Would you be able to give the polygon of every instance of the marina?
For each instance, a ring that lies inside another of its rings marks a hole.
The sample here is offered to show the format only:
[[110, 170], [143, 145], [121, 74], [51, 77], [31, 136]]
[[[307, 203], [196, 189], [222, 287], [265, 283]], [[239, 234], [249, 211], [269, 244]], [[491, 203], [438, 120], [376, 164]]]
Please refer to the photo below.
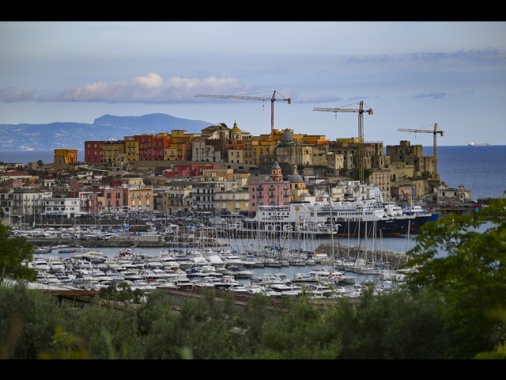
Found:
[[[407, 236], [400, 238], [384, 238], [386, 246], [378, 248], [375, 239], [354, 238], [340, 239], [314, 239], [306, 241], [279, 238], [274, 241], [264, 241], [260, 239], [223, 239], [220, 247], [128, 247], [79, 247], [72, 249], [62, 246], [48, 247], [35, 253], [33, 262], [28, 264], [38, 271], [37, 281], [40, 285], [69, 289], [97, 290], [122, 282], [127, 283], [131, 288], [149, 292], [159, 289], [186, 289], [192, 287], [213, 287], [217, 289], [254, 294], [261, 293], [270, 297], [307, 294], [311, 297], [340, 297], [356, 296], [364, 284], [374, 284], [378, 289], [391, 288], [395, 280], [383, 278], [382, 273], [392, 269], [400, 263], [387, 262], [387, 246], [399, 248], [401, 252], [390, 252], [389, 259], [403, 257], [405, 251], [414, 242]], [[268, 276], [277, 279], [275, 287], [265, 281]], [[375, 251], [384, 255], [372, 255]]]

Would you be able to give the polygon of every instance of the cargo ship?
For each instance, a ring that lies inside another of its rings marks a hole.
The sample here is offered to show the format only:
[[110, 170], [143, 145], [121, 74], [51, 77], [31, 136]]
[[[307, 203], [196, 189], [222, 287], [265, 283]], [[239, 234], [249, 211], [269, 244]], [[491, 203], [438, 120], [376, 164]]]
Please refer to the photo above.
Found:
[[470, 146], [489, 146], [489, 143], [475, 142], [471, 142], [467, 145]]

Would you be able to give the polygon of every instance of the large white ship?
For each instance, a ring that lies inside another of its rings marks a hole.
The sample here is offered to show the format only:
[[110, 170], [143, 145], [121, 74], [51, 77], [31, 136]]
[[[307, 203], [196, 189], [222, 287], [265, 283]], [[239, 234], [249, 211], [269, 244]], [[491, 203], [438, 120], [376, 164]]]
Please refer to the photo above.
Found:
[[259, 232], [275, 233], [279, 232], [306, 233], [314, 233], [318, 235], [361, 236], [396, 236], [407, 234], [415, 223], [419, 226], [428, 221], [431, 214], [423, 215], [406, 215], [400, 206], [390, 202], [383, 202], [382, 199], [354, 200], [338, 202], [327, 200], [323, 202], [316, 202], [314, 197], [309, 196], [303, 201], [292, 202], [287, 205], [263, 205], [258, 207], [255, 217], [244, 220], [244, 228], [248, 230], [255, 230]]
[[472, 142], [472, 141], [467, 145], [470, 146], [487, 146], [491, 145], [489, 143], [479, 142]]

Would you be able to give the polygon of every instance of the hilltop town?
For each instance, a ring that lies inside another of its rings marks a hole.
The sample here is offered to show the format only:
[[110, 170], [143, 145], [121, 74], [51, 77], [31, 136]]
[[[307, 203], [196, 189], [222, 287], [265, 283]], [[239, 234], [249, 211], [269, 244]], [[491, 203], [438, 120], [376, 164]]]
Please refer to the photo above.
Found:
[[[13, 224], [34, 220], [35, 216], [58, 217], [70, 219], [102, 212], [142, 211], [169, 214], [201, 213], [252, 216], [260, 204], [280, 204], [302, 200], [308, 193], [317, 198], [345, 199], [352, 187], [365, 195], [378, 188], [384, 201], [421, 204], [428, 208], [440, 210], [450, 206], [468, 208], [473, 204], [472, 193], [461, 186], [457, 189], [448, 188], [437, 172], [437, 156], [424, 156], [423, 145], [413, 145], [405, 139], [398, 145], [384, 147], [382, 142], [364, 142], [363, 138], [338, 138], [332, 142], [323, 135], [296, 134], [292, 129], [279, 130], [272, 129], [270, 134], [254, 136], [238, 127], [236, 122], [232, 129], [223, 123], [207, 127], [199, 133], [189, 133], [183, 130], [153, 134], [126, 136], [121, 140], [84, 141], [84, 162], [77, 162], [77, 149], [54, 149], [54, 163], [34, 162], [27, 165], [12, 163], [0, 163], [0, 197], [2, 218]], [[272, 186], [272, 168], [279, 165], [280, 192], [265, 193], [266, 199], [254, 199], [251, 184]]]

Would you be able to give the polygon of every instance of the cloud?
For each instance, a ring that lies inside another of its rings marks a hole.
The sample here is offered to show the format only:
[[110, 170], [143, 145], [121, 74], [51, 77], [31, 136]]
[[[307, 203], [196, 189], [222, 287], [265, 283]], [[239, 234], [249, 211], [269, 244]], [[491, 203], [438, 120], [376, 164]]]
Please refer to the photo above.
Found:
[[437, 99], [441, 99], [448, 96], [448, 94], [444, 93], [430, 93], [426, 94], [418, 94], [414, 96], [415, 99], [426, 98]]
[[[423, 52], [417, 53], [366, 55], [347, 58], [330, 54], [306, 57], [300, 55], [262, 58], [245, 56], [232, 59], [220, 56], [220, 60], [214, 60], [205, 66], [205, 70], [190, 70], [192, 65], [187, 63], [184, 67], [188, 72], [175, 77], [161, 69], [129, 79], [114, 81], [94, 81], [89, 79], [81, 82], [87, 84], [71, 87], [59, 87], [56, 82], [52, 83], [52, 89], [38, 95], [31, 85], [37, 77], [27, 84], [27, 89], [17, 90], [11, 87], [0, 87], [0, 101], [7, 103], [23, 102], [112, 103], [166, 104], [201, 103], [212, 100], [194, 99], [197, 93], [222, 95], [255, 95], [261, 93], [268, 98], [275, 88], [279, 97], [290, 97], [294, 103], [333, 103], [337, 104], [357, 98], [376, 97], [393, 91], [402, 92], [411, 97], [440, 99], [445, 96], [445, 88], [455, 86], [483, 84], [484, 80], [479, 75], [487, 74], [486, 78], [496, 78], [493, 69], [502, 73], [505, 60], [502, 52], [496, 49], [488, 48], [447, 52]], [[413, 96], [412, 88], [417, 88], [420, 94]], [[172, 60], [171, 70], [175, 70], [177, 66]], [[188, 62], [202, 62], [195, 58]], [[125, 79], [133, 75], [125, 72]], [[102, 70], [101, 75], [107, 75]]]
[[390, 63], [395, 61], [396, 60], [392, 57], [387, 55], [381, 55], [383, 56], [371, 57], [352, 57], [348, 59], [347, 58], [347, 63], [350, 64], [371, 64], [386, 63]]
[[487, 48], [489, 49], [475, 49], [467, 51], [457, 51], [449, 53], [439, 52], [432, 53], [422, 52], [424, 53], [411, 54], [411, 60], [416, 63], [434, 63], [438, 64], [443, 63], [454, 63], [452, 64], [460, 63], [466, 65], [486, 65], [488, 66], [498, 64], [504, 64], [504, 55], [500, 53], [498, 49]]
[[29, 101], [34, 100], [35, 90], [33, 89], [17, 90], [13, 90], [5, 88], [0, 86], [0, 100], [8, 103], [24, 101]]
[[69, 88], [59, 93], [44, 95], [35, 98], [35, 90], [10, 91], [5, 89], [0, 89], [0, 99], [6, 102], [35, 101], [91, 102], [132, 103], [171, 103], [186, 102], [200, 92], [206, 92], [219, 93], [225, 91], [232, 91], [236, 92], [245, 89], [237, 79], [231, 78], [218, 78], [213, 76], [203, 79], [193, 78], [171, 77], [166, 81], [159, 75], [155, 73], [149, 73], [143, 76], [136, 77], [127, 81], [119, 81], [111, 83], [103, 81], [91, 83], [84, 86]]

